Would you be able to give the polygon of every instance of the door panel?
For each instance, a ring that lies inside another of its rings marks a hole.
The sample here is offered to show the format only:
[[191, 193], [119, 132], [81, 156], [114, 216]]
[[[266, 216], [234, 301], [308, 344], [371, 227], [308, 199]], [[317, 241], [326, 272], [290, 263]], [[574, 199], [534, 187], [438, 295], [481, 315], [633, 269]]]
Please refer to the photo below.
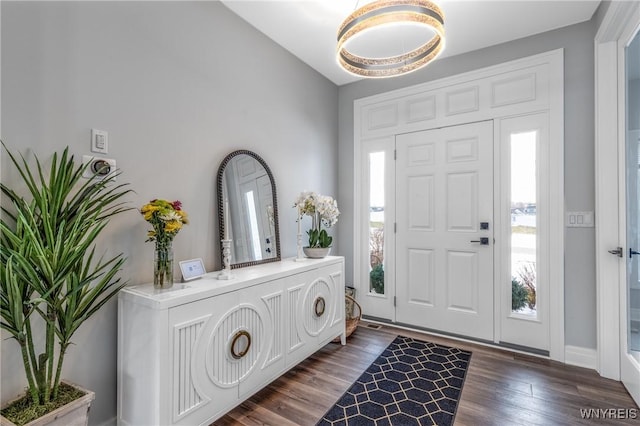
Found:
[[434, 250], [414, 249], [408, 249], [408, 270], [409, 276], [408, 284], [409, 302], [416, 304], [424, 304], [433, 308], [435, 297], [435, 281]]
[[638, 101], [640, 94], [640, 72], [637, 65], [640, 61], [640, 33], [636, 33], [624, 51], [625, 65], [625, 96], [626, 102], [625, 127], [626, 147], [625, 151], [626, 165], [626, 198], [626, 241], [627, 249], [625, 253], [626, 263], [626, 282], [620, 293], [621, 301], [620, 310], [621, 334], [620, 338], [621, 346], [621, 379], [636, 402], [640, 404], [640, 287], [638, 283], [640, 264], [640, 198], [640, 105]]
[[447, 268], [448, 266], [447, 283], [448, 294], [447, 301], [447, 309], [467, 312], [477, 314], [479, 310], [478, 303], [478, 291], [481, 289], [478, 281], [478, 253], [472, 252], [448, 251]]
[[[400, 135], [396, 136], [397, 163], [396, 174], [396, 210], [397, 214], [396, 255], [396, 321], [450, 333], [488, 340], [493, 340], [493, 233], [491, 229], [480, 230], [480, 221], [493, 222], [493, 124], [489, 121]], [[481, 237], [486, 238], [486, 244], [480, 244]]]
[[446, 194], [447, 202], [446, 204], [447, 208], [446, 216], [447, 222], [447, 230], [451, 232], [461, 231], [464, 232], [473, 232], [477, 231], [478, 223], [477, 195], [478, 187], [477, 179], [478, 177], [476, 172], [464, 172], [460, 173], [447, 173], [447, 190]]
[[433, 231], [434, 208], [433, 201], [433, 193], [434, 189], [433, 184], [434, 181], [433, 176], [413, 176], [408, 178], [408, 197], [413, 200], [409, 213], [408, 224], [409, 229], [416, 230]]

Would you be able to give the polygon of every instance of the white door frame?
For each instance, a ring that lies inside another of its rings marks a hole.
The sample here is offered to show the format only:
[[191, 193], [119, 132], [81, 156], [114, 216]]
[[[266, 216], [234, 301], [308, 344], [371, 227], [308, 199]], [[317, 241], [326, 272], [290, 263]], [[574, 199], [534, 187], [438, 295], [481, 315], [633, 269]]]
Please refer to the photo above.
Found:
[[596, 280], [597, 302], [597, 371], [604, 377], [620, 381], [620, 293], [626, 284], [623, 262], [619, 258], [608, 253], [608, 251], [624, 244], [619, 231], [624, 228], [624, 213], [620, 207], [622, 201], [619, 192], [613, 188], [624, 188], [624, 174], [619, 168], [620, 161], [624, 158], [625, 144], [623, 121], [619, 113], [624, 111], [624, 107], [621, 103], [619, 78], [625, 70], [620, 70], [618, 41], [626, 37], [630, 27], [635, 27], [640, 21], [640, 4], [636, 2], [611, 2], [595, 37], [595, 156], [596, 236]]
[[[550, 205], [551, 215], [549, 227], [551, 241], [550, 254], [550, 314], [549, 319], [551, 326], [549, 358], [561, 362], [565, 362], [564, 303], [564, 55], [562, 49], [547, 52], [440, 79], [371, 96], [354, 101], [354, 157], [356, 161], [354, 173], [354, 200], [362, 199], [361, 143], [365, 140], [410, 132], [491, 119], [497, 119], [538, 112], [548, 111], [550, 131]], [[354, 226], [354, 274], [359, 274], [366, 259], [366, 245], [362, 246], [363, 232], [360, 226]], [[354, 280], [359, 289], [366, 290], [367, 276], [359, 283], [360, 276], [355, 275]], [[356, 200], [354, 204], [354, 217], [359, 218], [363, 216], [362, 207]], [[496, 325], [494, 339], [499, 342], [501, 328]], [[500, 292], [496, 292], [496, 306], [501, 306]], [[358, 298], [365, 296], [360, 291]], [[528, 93], [520, 97], [518, 93]]]

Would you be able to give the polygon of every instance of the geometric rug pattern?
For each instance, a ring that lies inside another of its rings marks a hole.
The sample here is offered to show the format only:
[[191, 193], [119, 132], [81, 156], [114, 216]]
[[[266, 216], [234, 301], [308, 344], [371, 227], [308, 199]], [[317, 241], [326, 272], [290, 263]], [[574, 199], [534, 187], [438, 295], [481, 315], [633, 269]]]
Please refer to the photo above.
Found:
[[452, 425], [471, 356], [471, 352], [402, 336], [398, 336], [369, 367], [324, 416], [316, 425], [354, 426], [437, 425], [441, 426]]

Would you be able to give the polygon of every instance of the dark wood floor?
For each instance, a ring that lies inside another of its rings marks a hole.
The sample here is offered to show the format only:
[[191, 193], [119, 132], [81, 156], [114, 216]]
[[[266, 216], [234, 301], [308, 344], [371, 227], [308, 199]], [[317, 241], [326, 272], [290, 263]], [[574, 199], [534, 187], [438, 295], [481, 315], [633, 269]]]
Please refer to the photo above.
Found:
[[275, 426], [298, 425], [314, 425], [394, 338], [399, 334], [472, 351], [472, 356], [456, 417], [455, 425], [528, 425], [568, 425], [579, 424], [598, 425], [621, 424], [640, 425], [640, 411], [636, 411], [639, 418], [623, 420], [581, 419], [580, 409], [638, 409], [621, 383], [600, 377], [595, 371], [566, 365], [551, 361], [482, 346], [385, 326], [376, 330], [364, 321], [348, 340], [348, 345], [329, 344], [217, 421], [214, 425], [271, 425]]

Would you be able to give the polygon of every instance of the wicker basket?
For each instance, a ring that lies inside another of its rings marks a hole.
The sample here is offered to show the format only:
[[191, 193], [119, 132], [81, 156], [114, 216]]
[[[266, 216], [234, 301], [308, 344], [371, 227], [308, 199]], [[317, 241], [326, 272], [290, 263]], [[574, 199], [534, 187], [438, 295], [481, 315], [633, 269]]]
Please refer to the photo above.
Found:
[[[346, 337], [349, 337], [356, 329], [361, 319], [362, 313], [361, 307], [355, 299], [349, 295], [345, 295], [346, 302], [346, 323], [345, 325]], [[333, 342], [340, 342], [340, 337], [338, 337], [333, 340]], [[353, 305], [353, 310], [349, 309], [349, 305]], [[351, 313], [347, 312], [351, 311]]]

